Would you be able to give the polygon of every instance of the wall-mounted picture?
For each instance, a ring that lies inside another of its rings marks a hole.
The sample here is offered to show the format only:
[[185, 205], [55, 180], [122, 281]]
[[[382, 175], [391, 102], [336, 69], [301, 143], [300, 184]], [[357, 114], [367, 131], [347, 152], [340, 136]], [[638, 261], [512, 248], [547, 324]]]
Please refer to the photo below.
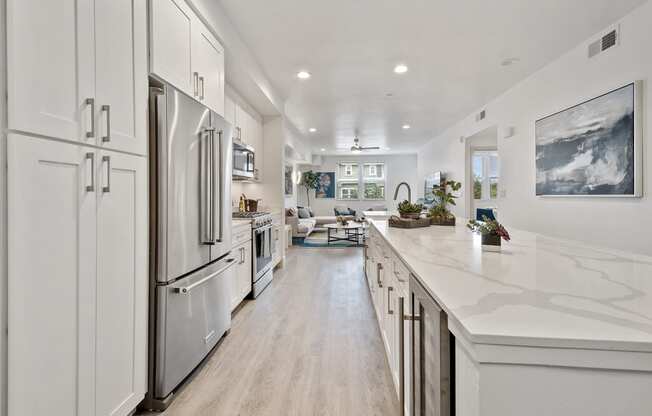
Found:
[[335, 172], [317, 172], [318, 178], [318, 184], [317, 188], [315, 192], [315, 197], [320, 199], [335, 198]]
[[641, 113], [639, 94], [640, 83], [634, 83], [539, 120], [535, 123], [536, 147], [536, 195], [544, 196], [641, 196], [641, 143], [640, 124], [637, 119]]
[[284, 182], [285, 196], [292, 196], [293, 194], [293, 179], [294, 175], [293, 166], [291, 165], [287, 165], [285, 166], [284, 177]]

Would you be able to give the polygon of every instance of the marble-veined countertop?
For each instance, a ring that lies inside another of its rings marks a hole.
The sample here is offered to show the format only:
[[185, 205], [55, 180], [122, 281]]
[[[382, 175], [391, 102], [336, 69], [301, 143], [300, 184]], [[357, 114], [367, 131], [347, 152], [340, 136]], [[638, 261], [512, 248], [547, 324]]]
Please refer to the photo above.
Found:
[[500, 253], [481, 251], [480, 236], [465, 228], [465, 220], [458, 218], [458, 226], [405, 229], [387, 227], [387, 221], [373, 220], [369, 221], [454, 321], [460, 326], [469, 340], [476, 343], [652, 352], [652, 257], [593, 247], [582, 243], [511, 229], [512, 242], [504, 242]]

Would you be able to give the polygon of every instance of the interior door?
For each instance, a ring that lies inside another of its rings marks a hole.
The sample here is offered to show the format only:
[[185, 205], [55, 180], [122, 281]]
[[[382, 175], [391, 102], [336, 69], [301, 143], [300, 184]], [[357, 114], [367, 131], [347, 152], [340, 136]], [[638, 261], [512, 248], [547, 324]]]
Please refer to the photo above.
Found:
[[208, 132], [210, 128], [210, 111], [191, 98], [171, 88], [166, 88], [166, 95], [158, 98], [166, 101], [166, 110], [158, 112], [165, 114], [166, 137], [157, 139], [167, 146], [160, 146], [159, 168], [167, 170], [165, 175], [167, 182], [164, 196], [167, 212], [163, 218], [167, 218], [166, 241], [167, 274], [164, 280], [171, 280], [197, 269], [210, 261], [209, 220], [210, 215], [208, 195], [209, 162], [208, 143]]
[[94, 340], [96, 277], [96, 193], [98, 189], [93, 174], [98, 156], [92, 149], [66, 143], [10, 134], [8, 140], [8, 350], [8, 415], [93, 415], [95, 383]]
[[193, 23], [192, 64], [193, 72], [197, 72], [199, 77], [198, 94], [198, 98], [206, 105], [221, 116], [225, 115], [224, 90], [225, 77], [224, 70], [224, 50], [222, 47], [203, 24], [196, 19]]
[[450, 363], [449, 334], [447, 324], [447, 315], [428, 294], [416, 279], [411, 276], [410, 283], [411, 308], [413, 312], [412, 341], [412, 372], [413, 376], [412, 391], [413, 416], [450, 416]]
[[94, 96], [93, 79], [93, 58], [94, 52], [92, 0], [7, 0], [7, 33], [8, 127], [15, 130], [90, 144], [94, 144], [96, 135], [93, 123]]
[[95, 0], [95, 42], [96, 46], [95, 61], [95, 71], [97, 114], [97, 120], [99, 143], [105, 147], [140, 154], [146, 154], [147, 135], [146, 130], [147, 70], [146, 3], [140, 0]]
[[127, 416], [145, 396], [147, 375], [147, 303], [148, 285], [147, 262], [147, 158], [120, 153], [104, 151], [98, 165], [98, 207], [97, 315], [96, 384], [97, 388], [96, 415]]

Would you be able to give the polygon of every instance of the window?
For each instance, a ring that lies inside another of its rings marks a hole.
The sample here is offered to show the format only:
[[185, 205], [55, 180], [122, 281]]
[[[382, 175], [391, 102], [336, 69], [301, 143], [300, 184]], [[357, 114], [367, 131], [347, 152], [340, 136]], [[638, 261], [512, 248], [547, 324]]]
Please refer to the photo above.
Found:
[[498, 198], [499, 175], [499, 163], [497, 151], [478, 151], [473, 152], [472, 160], [473, 180], [473, 194], [474, 200], [479, 201], [493, 200]]
[[358, 192], [358, 182], [338, 182], [339, 194], [339, 199], [348, 200], [355, 200], [359, 199]]
[[343, 162], [338, 165], [337, 190], [337, 198], [341, 200], [355, 200], [359, 199], [372, 200], [385, 200], [385, 167], [384, 163], [366, 163], [362, 164], [355, 162]]
[[385, 200], [385, 171], [383, 163], [364, 163], [363, 168], [364, 173], [363, 178], [364, 199], [371, 200]]

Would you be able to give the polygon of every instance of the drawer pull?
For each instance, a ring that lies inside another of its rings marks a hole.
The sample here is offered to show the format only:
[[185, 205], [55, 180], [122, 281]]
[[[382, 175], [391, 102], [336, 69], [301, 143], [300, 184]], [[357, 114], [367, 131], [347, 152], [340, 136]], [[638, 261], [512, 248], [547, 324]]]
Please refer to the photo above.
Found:
[[391, 310], [391, 293], [394, 289], [393, 287], [389, 286], [388, 289], [387, 293], [388, 293], [387, 299], [388, 301], [388, 308], [387, 312], [389, 315], [393, 315], [395, 311]]

